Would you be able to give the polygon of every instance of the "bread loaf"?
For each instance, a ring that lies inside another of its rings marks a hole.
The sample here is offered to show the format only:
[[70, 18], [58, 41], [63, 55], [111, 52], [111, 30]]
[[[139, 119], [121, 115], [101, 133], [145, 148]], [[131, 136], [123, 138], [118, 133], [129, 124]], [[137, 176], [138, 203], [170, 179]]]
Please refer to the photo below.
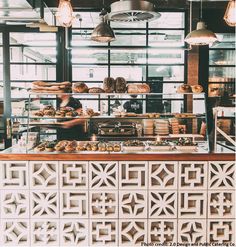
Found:
[[78, 83], [74, 83], [73, 88], [73, 92], [78, 93], [87, 93], [88, 92], [88, 88], [86, 84], [82, 82], [76, 82]]
[[110, 77], [106, 77], [103, 82], [103, 90], [107, 93], [111, 93], [115, 91], [115, 82], [114, 78]]
[[104, 93], [104, 90], [102, 88], [96, 87], [91, 88], [89, 89], [89, 93]]
[[129, 84], [128, 87], [128, 93], [136, 94], [143, 93], [149, 93], [150, 91], [150, 89], [149, 85], [145, 83], [143, 84], [139, 83], [141, 84], [133, 83], [135, 84]]
[[193, 85], [192, 87], [191, 85], [192, 92], [195, 93], [201, 93], [203, 91], [203, 87], [200, 85]]
[[191, 86], [187, 84], [184, 84], [180, 85], [177, 89], [177, 93], [191, 93], [192, 91]]
[[126, 80], [122, 77], [117, 77], [115, 81], [115, 89], [116, 93], [125, 93], [126, 91]]

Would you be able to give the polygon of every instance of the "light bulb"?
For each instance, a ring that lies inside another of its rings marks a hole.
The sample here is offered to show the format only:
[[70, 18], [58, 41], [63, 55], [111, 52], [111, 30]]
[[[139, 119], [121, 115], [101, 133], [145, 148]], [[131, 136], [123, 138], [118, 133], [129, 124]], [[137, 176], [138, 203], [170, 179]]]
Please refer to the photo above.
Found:
[[56, 17], [60, 25], [64, 27], [69, 27], [71, 26], [74, 19], [72, 6], [71, 5], [70, 0], [60, 0], [60, 1], [57, 14], [56, 13]]
[[230, 0], [226, 9], [226, 11], [224, 17], [225, 22], [230, 26], [236, 26], [236, 1], [234, 0]]

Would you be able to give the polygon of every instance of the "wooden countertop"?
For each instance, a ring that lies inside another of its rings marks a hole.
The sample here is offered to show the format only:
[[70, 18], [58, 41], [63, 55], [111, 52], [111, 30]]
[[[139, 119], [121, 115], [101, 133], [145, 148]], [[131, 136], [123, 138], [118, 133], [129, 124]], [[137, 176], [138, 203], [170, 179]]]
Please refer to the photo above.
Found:
[[154, 161], [235, 161], [235, 154], [219, 153], [185, 153], [149, 154], [151, 153], [143, 154], [125, 154], [121, 153], [113, 154], [101, 154], [97, 153], [89, 154], [34, 154], [14, 154], [0, 153], [0, 161], [10, 161], [8, 160], [17, 161], [25, 160], [28, 161], [46, 161], [50, 160], [55, 161], [65, 160], [70, 161], [79, 161], [77, 160], [90, 161], [92, 160], [97, 161]]

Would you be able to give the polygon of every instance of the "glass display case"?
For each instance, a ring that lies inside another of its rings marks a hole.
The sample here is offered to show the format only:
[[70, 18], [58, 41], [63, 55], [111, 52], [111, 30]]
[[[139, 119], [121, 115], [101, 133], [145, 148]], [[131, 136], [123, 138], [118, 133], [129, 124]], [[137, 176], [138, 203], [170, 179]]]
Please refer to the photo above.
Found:
[[[30, 152], [40, 151], [43, 152], [89, 152], [99, 151], [99, 146], [102, 144], [110, 148], [101, 148], [100, 151], [111, 152], [134, 152], [138, 151], [147, 152], [208, 152], [208, 136], [206, 130], [206, 122], [205, 107], [194, 107], [198, 101], [204, 102], [205, 96], [203, 93], [197, 94], [190, 93], [182, 94], [174, 94], [146, 93], [142, 94], [114, 93], [92, 93], [94, 94], [80, 93], [55, 94], [49, 93], [30, 93], [28, 101], [28, 108], [22, 115], [21, 126], [24, 126], [27, 130], [16, 143], [17, 148], [25, 148]], [[58, 101], [64, 94], [80, 102], [82, 106], [82, 110], [78, 113], [72, 108], [60, 107]], [[64, 130], [64, 124], [78, 119], [78, 125], [83, 128], [77, 129], [72, 129], [75, 131], [71, 139]], [[183, 97], [192, 99], [193, 105], [193, 112], [184, 112]], [[66, 143], [72, 147], [67, 151], [60, 146]], [[150, 99], [155, 107], [150, 109], [147, 106]], [[42, 146], [50, 146], [47, 149]], [[83, 135], [77, 132], [82, 131]]]

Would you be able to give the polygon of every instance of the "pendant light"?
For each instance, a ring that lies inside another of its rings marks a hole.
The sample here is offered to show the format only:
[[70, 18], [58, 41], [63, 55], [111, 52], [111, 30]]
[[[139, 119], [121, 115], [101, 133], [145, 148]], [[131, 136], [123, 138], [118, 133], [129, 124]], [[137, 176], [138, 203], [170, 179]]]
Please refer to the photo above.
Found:
[[[103, 43], [107, 43], [116, 40], [115, 35], [112, 29], [108, 23], [107, 22], [107, 17], [106, 19], [107, 13], [107, 11], [103, 8], [99, 16], [100, 16], [101, 21], [99, 25], [97, 26], [96, 26], [91, 35], [91, 39], [94, 41]], [[104, 5], [104, 0], [103, 1], [103, 7]]]
[[57, 13], [56, 12], [56, 17], [60, 25], [64, 27], [69, 27], [71, 26], [74, 19], [72, 6], [71, 5], [70, 0], [60, 0]]
[[186, 36], [185, 41], [186, 42], [191, 45], [197, 45], [199, 46], [204, 45], [208, 45], [213, 43], [218, 40], [217, 39], [216, 34], [211, 31], [207, 29], [206, 30], [206, 26], [205, 22], [202, 21], [202, 0], [201, 1], [201, 9], [200, 7], [201, 12], [200, 16], [200, 20], [197, 24], [197, 29], [191, 32]]
[[227, 25], [232, 26], [236, 26], [236, 1], [234, 0], [230, 0], [227, 6], [226, 11], [224, 17], [224, 19], [227, 24]]

